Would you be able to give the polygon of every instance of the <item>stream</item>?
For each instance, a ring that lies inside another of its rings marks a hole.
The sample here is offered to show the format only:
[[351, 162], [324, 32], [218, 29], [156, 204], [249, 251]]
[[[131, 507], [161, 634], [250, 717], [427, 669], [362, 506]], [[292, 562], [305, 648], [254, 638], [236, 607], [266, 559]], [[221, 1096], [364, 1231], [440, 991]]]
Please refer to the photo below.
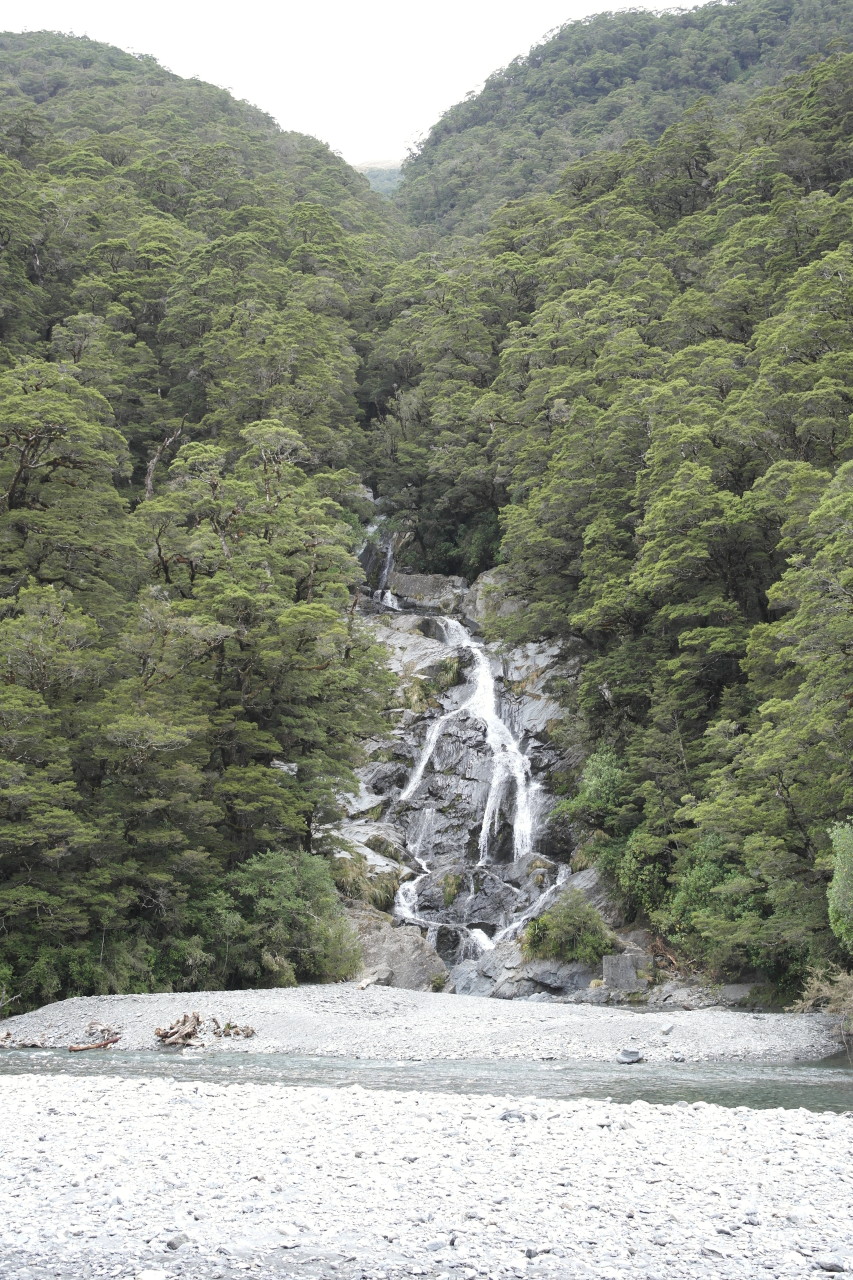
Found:
[[625, 1066], [596, 1062], [497, 1061], [451, 1060], [397, 1061], [234, 1052], [148, 1051], [70, 1055], [65, 1050], [7, 1050], [0, 1054], [0, 1076], [23, 1074], [168, 1078], [181, 1081], [346, 1087], [361, 1086], [367, 1089], [559, 1099], [586, 1098], [624, 1103], [640, 1100], [661, 1104], [704, 1102], [728, 1107], [783, 1108], [853, 1113], [853, 1061], [847, 1053], [811, 1063], [650, 1063]]

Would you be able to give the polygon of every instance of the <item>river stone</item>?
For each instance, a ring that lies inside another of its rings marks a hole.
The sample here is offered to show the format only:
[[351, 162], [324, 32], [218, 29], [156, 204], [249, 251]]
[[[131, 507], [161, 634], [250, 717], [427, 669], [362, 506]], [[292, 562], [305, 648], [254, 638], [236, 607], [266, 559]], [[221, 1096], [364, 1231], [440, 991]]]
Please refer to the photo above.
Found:
[[417, 926], [394, 927], [392, 917], [365, 904], [359, 903], [348, 906], [346, 914], [358, 937], [362, 948], [363, 966], [360, 981], [374, 980], [374, 984], [411, 990], [430, 990], [447, 983], [448, 975], [447, 967], [432, 947], [428, 945]]
[[623, 1064], [635, 1064], [643, 1061], [643, 1057], [641, 1051], [633, 1048], [622, 1048], [617, 1055], [616, 1062]]

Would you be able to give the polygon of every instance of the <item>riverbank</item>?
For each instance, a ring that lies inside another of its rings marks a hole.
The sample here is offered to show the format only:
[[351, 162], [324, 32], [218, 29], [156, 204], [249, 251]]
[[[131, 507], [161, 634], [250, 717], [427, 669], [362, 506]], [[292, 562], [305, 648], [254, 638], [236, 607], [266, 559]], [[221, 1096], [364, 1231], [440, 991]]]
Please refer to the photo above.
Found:
[[361, 990], [353, 983], [277, 990], [86, 997], [62, 1001], [0, 1023], [0, 1044], [60, 1048], [100, 1037], [91, 1027], [112, 1027], [122, 1035], [115, 1049], [152, 1049], [160, 1045], [153, 1032], [195, 1009], [205, 1018], [251, 1026], [256, 1034], [250, 1039], [215, 1038], [211, 1021], [206, 1022], [201, 1039], [207, 1047], [223, 1050], [398, 1060], [458, 1059], [504, 1059], [613, 1061], [622, 1049], [636, 1049], [648, 1062], [759, 1061], [810, 1060], [832, 1055], [841, 1046], [838, 1019], [823, 1015], [733, 1012], [720, 1009], [635, 1011], [631, 1009], [494, 1000], [376, 987]]
[[4, 1280], [106, 1276], [227, 1280], [238, 1275], [361, 1278], [470, 1280], [527, 1276], [639, 1280], [794, 1276], [853, 1267], [851, 1117], [698, 1105], [664, 1107], [455, 1095], [178, 1082], [173, 1080], [16, 1076], [2, 1080], [4, 1114], [15, 1118], [0, 1135], [0, 1241]]

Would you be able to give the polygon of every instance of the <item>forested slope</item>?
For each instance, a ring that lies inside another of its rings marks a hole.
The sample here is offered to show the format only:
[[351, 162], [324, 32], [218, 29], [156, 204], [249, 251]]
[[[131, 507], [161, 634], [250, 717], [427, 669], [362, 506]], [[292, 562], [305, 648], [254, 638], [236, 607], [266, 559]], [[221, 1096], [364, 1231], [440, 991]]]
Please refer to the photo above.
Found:
[[384, 695], [381, 661], [351, 613], [364, 497], [352, 464], [364, 443], [355, 391], [371, 298], [402, 233], [364, 180], [315, 140], [281, 132], [267, 117], [212, 86], [177, 79], [152, 62], [85, 40], [40, 34], [0, 36], [0, 447], [0, 785], [0, 982], [27, 1004], [74, 992], [283, 982], [347, 973], [355, 961], [323, 851], [323, 831]]
[[853, 841], [847, 827], [836, 832], [838, 871], [826, 907], [834, 865], [829, 830], [853, 809], [853, 717], [851, 591], [853, 584], [853, 149], [853, 57], [838, 54], [722, 122], [704, 107], [691, 110], [654, 145], [641, 140], [582, 159], [566, 171], [557, 193], [505, 206], [478, 247], [447, 247], [397, 267], [378, 309], [386, 324], [375, 345], [369, 384], [376, 408], [375, 473], [412, 538], [410, 556], [417, 566], [473, 574], [499, 560], [510, 591], [528, 603], [501, 628], [516, 640], [580, 633], [590, 646], [580, 690], [566, 693], [566, 761], [588, 759], [584, 769], [566, 767], [564, 817], [581, 831], [585, 855], [607, 870], [625, 895], [686, 952], [721, 972], [754, 966], [789, 978], [853, 945]]
[[711, 100], [723, 116], [745, 98], [839, 47], [848, 49], [853, 41], [853, 10], [845, 0], [737, 0], [664, 13], [638, 10], [601, 14], [571, 23], [488, 79], [483, 89], [444, 113], [406, 164], [396, 201], [415, 224], [469, 235], [484, 230], [490, 216], [502, 203], [538, 190], [554, 190], [566, 165], [597, 149], [616, 149], [630, 139], [655, 140], [702, 96]]
[[[853, 148], [853, 56], [838, 52], [760, 94], [759, 85], [825, 45], [848, 19], [841, 5], [737, 3], [679, 15], [612, 14], [562, 31], [531, 95], [533, 62], [517, 65], [520, 99], [494, 78], [489, 161], [468, 177], [470, 227], [493, 199], [533, 189], [499, 208], [483, 237], [436, 236], [435, 228], [456, 223], [448, 187], [418, 188], [420, 234], [335, 155], [219, 91], [102, 44], [48, 34], [0, 36], [0, 983], [25, 1005], [80, 992], [277, 984], [349, 974], [356, 960], [335, 893], [328, 826], [388, 696], [388, 675], [355, 610], [368, 483], [406, 540], [409, 567], [474, 576], [497, 565], [511, 605], [494, 629], [512, 641], [580, 635], [588, 653], [580, 685], [563, 690], [561, 812], [582, 859], [599, 864], [638, 914], [713, 973], [761, 972], [793, 988], [810, 966], [849, 962], [853, 951], [853, 621]], [[609, 87], [603, 68], [580, 108], [573, 69], [565, 113], [551, 91], [579, 40], [600, 69], [615, 31], [637, 64]], [[536, 111], [586, 133], [575, 163], [530, 124]], [[443, 164], [480, 109], [475, 99], [422, 153]], [[521, 133], [543, 140], [541, 169], [517, 168]], [[679, 111], [700, 89], [716, 99]]]

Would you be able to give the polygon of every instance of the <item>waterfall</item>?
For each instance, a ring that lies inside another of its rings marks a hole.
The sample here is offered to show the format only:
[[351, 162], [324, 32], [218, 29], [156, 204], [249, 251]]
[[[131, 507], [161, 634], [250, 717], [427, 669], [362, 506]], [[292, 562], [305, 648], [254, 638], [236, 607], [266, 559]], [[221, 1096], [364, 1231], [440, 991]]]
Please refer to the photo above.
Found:
[[410, 833], [409, 851], [421, 869], [421, 874], [412, 879], [401, 884], [396, 895], [394, 906], [394, 913], [399, 918], [415, 923], [421, 923], [421, 918], [418, 912], [418, 886], [429, 874], [430, 868], [421, 855], [425, 843], [434, 831], [436, 814], [434, 810], [424, 810], [416, 833]]
[[378, 604], [392, 612], [402, 612], [401, 607], [395, 595], [386, 587], [394, 566], [394, 537], [392, 533], [385, 547], [385, 553], [382, 568], [379, 575], [377, 587], [373, 594], [373, 598]]
[[487, 865], [491, 838], [495, 832], [508, 785], [515, 784], [515, 808], [513, 828], [513, 853], [516, 861], [532, 852], [534, 827], [533, 797], [536, 787], [531, 778], [530, 765], [514, 736], [499, 714], [496, 687], [488, 656], [463, 625], [454, 619], [443, 616], [440, 620], [447, 644], [467, 651], [473, 656], [473, 671], [467, 682], [467, 696], [459, 707], [447, 712], [432, 724], [417, 763], [400, 797], [401, 802], [410, 799], [420, 785], [441, 736], [449, 722], [464, 715], [477, 719], [485, 730], [486, 741], [492, 756], [492, 774], [478, 841], [479, 865]]
[[379, 576], [378, 585], [378, 591], [381, 596], [385, 591], [390, 574], [393, 568], [394, 558], [394, 545], [392, 536], [389, 540], [385, 549], [385, 555], [382, 569]]

